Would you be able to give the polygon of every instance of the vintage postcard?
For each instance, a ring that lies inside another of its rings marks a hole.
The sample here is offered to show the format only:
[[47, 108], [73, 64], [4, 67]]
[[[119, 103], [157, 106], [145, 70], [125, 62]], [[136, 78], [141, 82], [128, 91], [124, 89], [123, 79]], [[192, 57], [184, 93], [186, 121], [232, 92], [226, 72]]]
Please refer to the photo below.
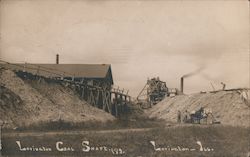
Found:
[[250, 13], [248, 0], [113, 0], [0, 0], [0, 156], [7, 157], [32, 156], [47, 157], [199, 157], [250, 157]]

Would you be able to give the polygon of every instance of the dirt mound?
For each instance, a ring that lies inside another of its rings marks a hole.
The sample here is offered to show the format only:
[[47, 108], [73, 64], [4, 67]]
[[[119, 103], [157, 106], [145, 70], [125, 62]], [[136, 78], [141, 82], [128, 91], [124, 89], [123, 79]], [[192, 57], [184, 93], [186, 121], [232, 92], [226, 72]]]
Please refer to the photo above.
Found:
[[0, 82], [1, 86], [0, 99], [0, 120], [7, 121], [6, 126], [27, 126], [41, 122], [61, 121], [77, 123], [89, 121], [95, 121], [104, 122], [114, 120], [113, 116], [107, 113], [88, 104], [84, 101], [79, 98], [74, 91], [69, 88], [64, 86], [57, 83], [51, 83], [44, 81], [39, 81], [23, 80], [20, 78], [13, 72], [9, 70], [0, 70]]
[[[26, 112], [23, 108], [24, 103], [23, 102], [19, 96], [14, 93], [10, 90], [0, 85], [0, 110], [1, 116], [0, 121], [4, 122], [15, 121], [19, 122], [19, 120], [18, 120], [20, 116], [28, 118]], [[14, 123], [9, 123], [4, 125], [7, 127], [11, 127], [13, 128], [16, 127], [12, 124]], [[12, 112], [9, 112], [10, 111]], [[21, 123], [20, 124], [21, 126]]]
[[191, 112], [200, 109], [200, 107], [204, 107], [212, 110], [212, 113], [216, 120], [220, 121], [222, 124], [236, 126], [250, 126], [250, 109], [249, 102], [244, 97], [244, 93], [240, 91], [237, 90], [233, 91], [219, 91], [215, 93], [201, 93], [189, 95], [181, 95], [173, 97], [167, 97], [161, 102], [154, 106], [146, 112], [151, 118], [153, 117], [173, 122], [177, 122], [177, 115], [178, 111], [184, 112], [186, 111]]

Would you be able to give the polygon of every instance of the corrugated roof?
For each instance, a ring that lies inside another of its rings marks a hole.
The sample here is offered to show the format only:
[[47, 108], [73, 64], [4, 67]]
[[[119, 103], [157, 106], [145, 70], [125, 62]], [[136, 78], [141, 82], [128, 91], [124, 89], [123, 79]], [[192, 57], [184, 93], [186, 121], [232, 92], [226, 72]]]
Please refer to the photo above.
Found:
[[13, 69], [24, 70], [24, 67], [27, 72], [35, 73], [44, 76], [56, 77], [61, 76], [67, 76], [72, 77], [72, 76], [76, 77], [85, 78], [105, 78], [107, 75], [110, 68], [111, 78], [112, 76], [111, 69], [111, 65], [107, 64], [5, 64], [5, 66], [6, 66]]

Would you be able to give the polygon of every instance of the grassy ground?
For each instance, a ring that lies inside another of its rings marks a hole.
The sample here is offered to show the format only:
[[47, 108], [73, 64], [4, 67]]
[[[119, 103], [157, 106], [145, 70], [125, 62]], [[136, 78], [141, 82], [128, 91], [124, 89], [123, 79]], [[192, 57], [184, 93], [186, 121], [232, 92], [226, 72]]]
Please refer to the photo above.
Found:
[[[154, 118], [149, 118], [145, 116], [142, 110], [134, 107], [135, 106], [130, 106], [128, 112], [121, 115], [115, 120], [111, 121], [104, 122], [90, 121], [77, 123], [69, 122], [59, 119], [61, 120], [55, 121], [41, 121], [38, 123], [33, 123], [32, 125], [28, 126], [23, 126], [19, 127], [15, 130], [11, 129], [7, 129], [4, 131], [9, 132], [17, 132], [46, 131], [50, 131], [65, 130], [63, 131], [72, 130], [104, 130], [119, 129], [140, 128], [145, 128], [164, 127], [166, 124], [166, 122], [162, 120], [158, 120]], [[169, 126], [172, 123], [168, 123]]]
[[[187, 125], [185, 126], [157, 127], [150, 129], [143, 129], [138, 130], [134, 129], [125, 129], [125, 131], [120, 130], [100, 131], [85, 131], [69, 134], [70, 131], [64, 133], [55, 131], [45, 132], [26, 136], [25, 134], [21, 135], [17, 133], [4, 133], [2, 137], [3, 150], [2, 154], [5, 156], [22, 156], [20, 155], [29, 156], [74, 156], [110, 156], [146, 156], [173, 157], [177, 156], [202, 157], [209, 157], [213, 156], [222, 157], [245, 157], [250, 150], [249, 140], [250, 142], [250, 128], [244, 128], [224, 126], [193, 126]], [[21, 152], [17, 146], [16, 141], [20, 141], [23, 147], [41, 147], [43, 146], [52, 148], [52, 152], [37, 152], [31, 151]], [[155, 141], [156, 147], [167, 148], [183, 148], [196, 149], [193, 151], [182, 151], [182, 152], [174, 150], [170, 151], [168, 150], [156, 151], [150, 141]], [[64, 143], [59, 147], [72, 147], [74, 151], [59, 152], [56, 148], [56, 144], [59, 140]], [[83, 152], [82, 149], [87, 149], [86, 145], [82, 145], [82, 141], [88, 141], [90, 142], [88, 146], [93, 147], [89, 152]], [[202, 143], [203, 148], [208, 148], [214, 151], [199, 151], [200, 147], [197, 143], [198, 140]], [[104, 152], [104, 146], [108, 150]]]
[[20, 127], [15, 130], [11, 129], [5, 129], [5, 132], [28, 132], [35, 131], [33, 132], [40, 131], [55, 131], [62, 130], [60, 131], [81, 130], [112, 130], [120, 129], [141, 128], [145, 128], [164, 127], [163, 121], [162, 121], [151, 119], [143, 119], [143, 121], [139, 120], [131, 120], [117, 119], [117, 120], [105, 122], [101, 122], [91, 121], [78, 123], [66, 122], [62, 120], [56, 121], [42, 122], [35, 124], [31, 126], [26, 126]]

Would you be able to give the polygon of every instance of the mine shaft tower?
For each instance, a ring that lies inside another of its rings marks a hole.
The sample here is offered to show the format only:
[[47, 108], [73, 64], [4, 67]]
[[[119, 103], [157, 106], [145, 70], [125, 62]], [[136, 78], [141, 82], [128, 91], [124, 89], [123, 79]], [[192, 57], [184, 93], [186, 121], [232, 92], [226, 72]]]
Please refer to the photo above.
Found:
[[169, 96], [168, 87], [166, 86], [166, 82], [161, 81], [159, 78], [159, 77], [156, 78], [148, 79], [147, 82], [137, 97], [137, 102], [142, 108], [146, 108], [151, 107], [151, 106], [156, 104], [162, 100], [167, 96]]

